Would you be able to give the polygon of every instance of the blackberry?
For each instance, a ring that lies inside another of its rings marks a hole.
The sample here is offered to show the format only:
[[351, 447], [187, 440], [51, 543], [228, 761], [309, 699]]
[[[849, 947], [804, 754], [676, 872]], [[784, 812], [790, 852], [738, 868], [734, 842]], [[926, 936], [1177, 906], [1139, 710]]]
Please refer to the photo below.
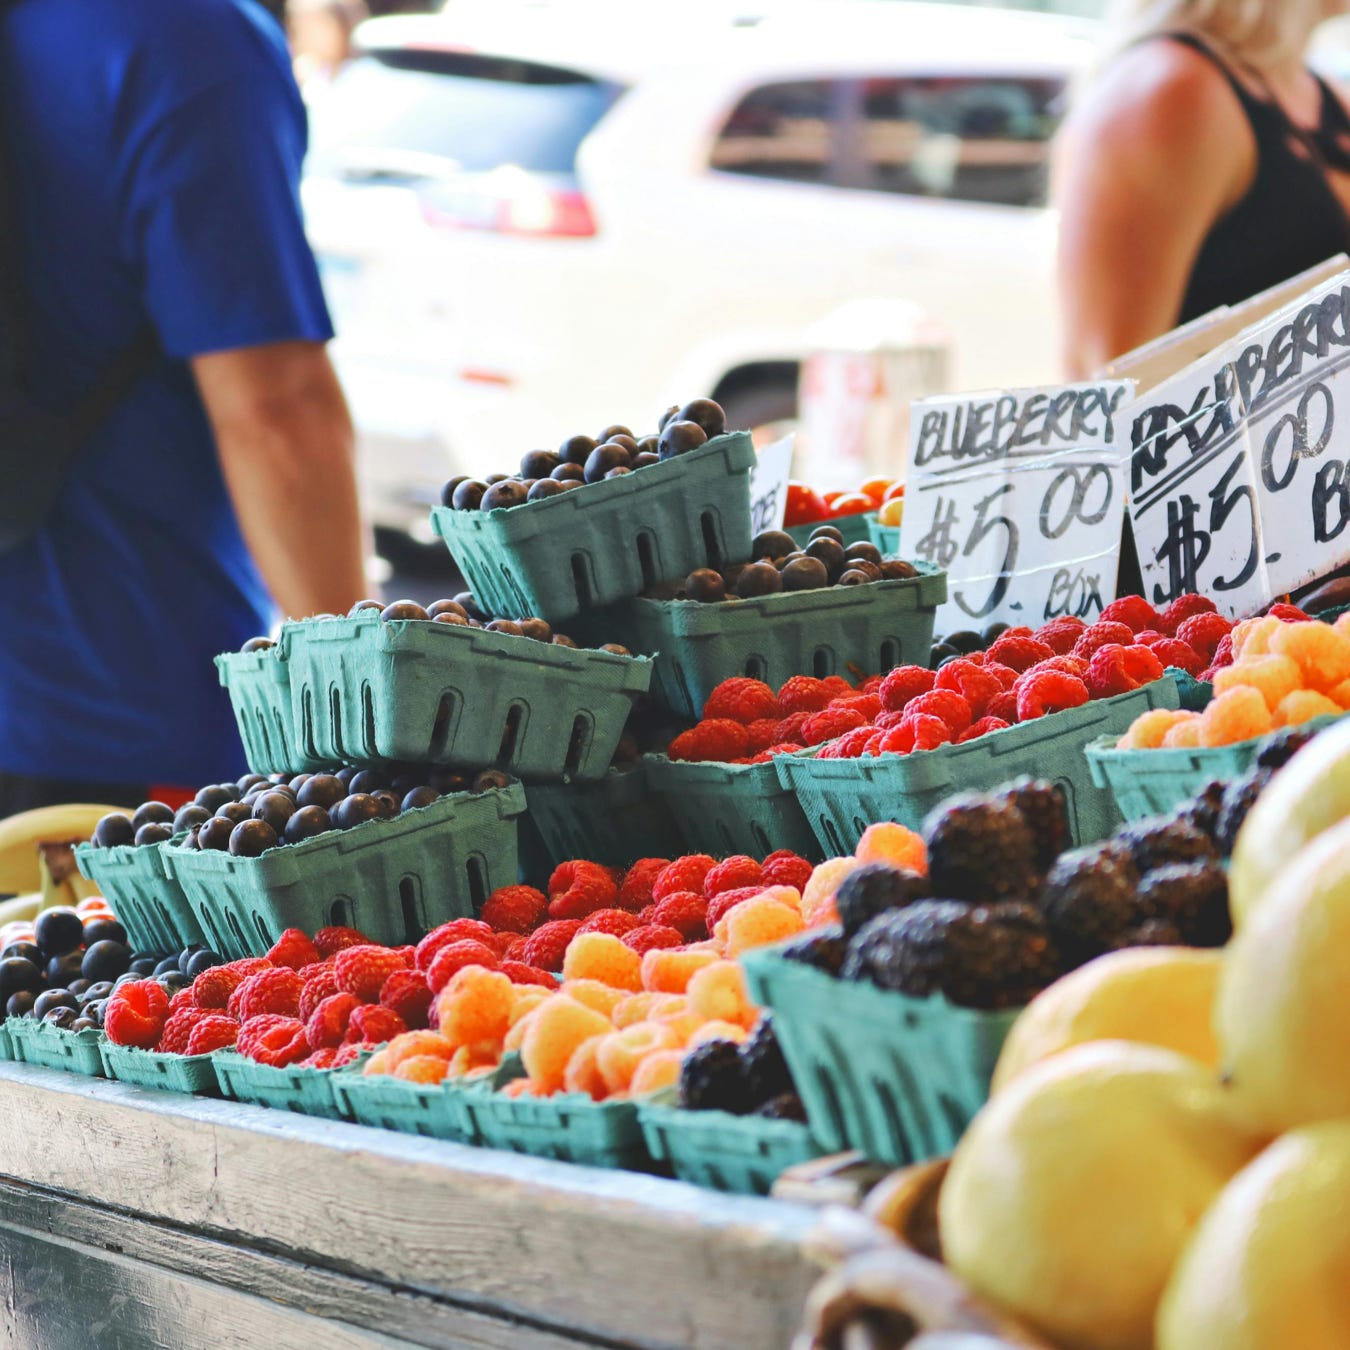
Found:
[[893, 868], [884, 864], [869, 864], [851, 873], [840, 887], [836, 897], [836, 904], [845, 936], [852, 937], [867, 921], [888, 910], [900, 908], [929, 895], [929, 886], [926, 878], [910, 870]]
[[819, 928], [781, 948], [779, 953], [784, 959], [799, 962], [834, 976], [840, 975], [847, 954], [848, 942], [839, 926], [831, 925]]
[[993, 801], [1007, 801], [1020, 812], [1032, 832], [1036, 869], [1044, 875], [1071, 842], [1067, 798], [1061, 785], [1024, 776], [1012, 782], [993, 795]]
[[1125, 931], [1137, 923], [1140, 917], [1136, 894], [1140, 877], [1129, 849], [1123, 842], [1112, 841], [1063, 855], [1046, 878], [1039, 900], [1052, 934], [1068, 960], [1076, 966], [1117, 945]]
[[733, 1041], [709, 1040], [687, 1054], [682, 1063], [678, 1089], [680, 1106], [695, 1110], [719, 1110], [737, 1114], [745, 1114], [751, 1107], [740, 1049]]
[[1222, 856], [1231, 856], [1239, 830], [1257, 799], [1276, 771], [1266, 768], [1254, 770], [1230, 783], [1224, 791], [1223, 802], [1215, 829], [1215, 842]]
[[1214, 841], [1195, 825], [1175, 815], [1140, 820], [1116, 832], [1115, 840], [1128, 848], [1139, 872], [1143, 873], [1157, 867], [1170, 864], [1187, 863], [1217, 858]]
[[1217, 860], [1207, 859], [1192, 863], [1164, 865], [1145, 874], [1138, 889], [1138, 900], [1142, 911], [1153, 919], [1175, 925], [1183, 941], [1190, 945], [1202, 947], [1222, 947], [1233, 934], [1228, 901], [1228, 881], [1226, 872]]
[[1155, 918], [1146, 920], [1133, 928], [1127, 929], [1115, 945], [1115, 949], [1154, 946], [1177, 946], [1186, 945], [1182, 933], [1176, 925], [1168, 920]]
[[1256, 767], [1275, 770], [1284, 767], [1295, 754], [1312, 739], [1316, 733], [1302, 726], [1285, 728], [1263, 739], [1254, 760]]
[[783, 1054], [773, 1026], [771, 1013], [762, 1014], [752, 1034], [740, 1048], [740, 1055], [749, 1101], [754, 1109], [775, 1098], [788, 1094], [795, 1094], [795, 1084]]
[[880, 987], [918, 997], [940, 993], [953, 1003], [974, 1008], [993, 1009], [1021, 1006], [1060, 974], [1059, 956], [1042, 915], [1034, 906], [1017, 902], [978, 907], [951, 900], [919, 901], [901, 910], [887, 912], [870, 921], [852, 941], [843, 978], [870, 981]]
[[807, 1119], [805, 1108], [799, 1097], [793, 1091], [779, 1095], [758, 1108], [754, 1114], [765, 1118], [806, 1123]]
[[1222, 805], [1225, 783], [1219, 780], [1212, 780], [1177, 810], [1177, 817], [1189, 822], [1213, 839]]
[[987, 905], [1002, 900], [1022, 900], [1030, 894], [1035, 876], [1035, 843], [1031, 829], [1016, 806], [976, 794], [961, 794], [929, 813], [921, 829], [928, 849], [930, 890], [939, 897]]

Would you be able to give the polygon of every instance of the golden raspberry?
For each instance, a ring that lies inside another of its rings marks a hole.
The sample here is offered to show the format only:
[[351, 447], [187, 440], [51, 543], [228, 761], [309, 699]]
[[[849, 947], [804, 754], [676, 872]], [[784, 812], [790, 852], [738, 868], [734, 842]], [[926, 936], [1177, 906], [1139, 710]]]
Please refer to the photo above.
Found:
[[529, 1015], [529, 1026], [520, 1045], [522, 1061], [527, 1074], [549, 1093], [562, 1088], [567, 1064], [572, 1055], [583, 1042], [593, 1036], [607, 1034], [613, 1027], [606, 1017], [564, 995], [555, 995]]
[[680, 1077], [682, 1054], [681, 1050], [659, 1050], [646, 1055], [637, 1067], [632, 1077], [630, 1088], [631, 1095], [638, 1097], [676, 1086]]
[[1287, 656], [1271, 654], [1241, 659], [1231, 666], [1217, 671], [1214, 680], [1214, 691], [1216, 695], [1244, 686], [1256, 689], [1262, 694], [1268, 709], [1273, 711], [1287, 695], [1304, 686], [1303, 674], [1298, 664]]
[[670, 1027], [655, 1022], [643, 1022], [612, 1033], [602, 1038], [596, 1049], [596, 1064], [610, 1094], [628, 1091], [634, 1074], [641, 1060], [654, 1051], [678, 1049], [677, 1039]]
[[716, 953], [706, 950], [697, 951], [674, 949], [652, 949], [643, 955], [641, 963], [642, 988], [651, 992], [683, 994], [694, 973], [717, 960]]
[[1273, 722], [1264, 697], [1258, 690], [1250, 686], [1237, 686], [1215, 697], [1200, 716], [1199, 743], [1202, 747], [1223, 746], [1265, 735], [1272, 730]]
[[447, 1076], [448, 1061], [438, 1056], [428, 1055], [414, 1055], [402, 1061], [394, 1070], [393, 1076], [399, 1079], [416, 1083], [428, 1084], [439, 1083]]
[[751, 1028], [758, 1016], [759, 1010], [749, 999], [742, 969], [735, 961], [720, 961], [694, 974], [689, 984], [687, 996], [690, 1011], [708, 1020], [720, 1020]]
[[483, 1041], [501, 1041], [509, 1029], [515, 987], [506, 975], [476, 965], [459, 970], [436, 997], [439, 1033], [456, 1046]]
[[641, 990], [641, 957], [614, 935], [600, 932], [578, 933], [569, 944], [564, 958], [563, 973], [564, 981], [579, 979], [595, 980], [615, 988], [636, 992]]

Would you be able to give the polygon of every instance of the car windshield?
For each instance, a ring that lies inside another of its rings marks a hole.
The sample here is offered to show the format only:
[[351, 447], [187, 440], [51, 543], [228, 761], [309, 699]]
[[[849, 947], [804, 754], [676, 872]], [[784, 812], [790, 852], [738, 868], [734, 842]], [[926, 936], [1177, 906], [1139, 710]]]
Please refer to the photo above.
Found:
[[450, 172], [487, 172], [507, 166], [544, 174], [572, 174], [580, 144], [622, 91], [620, 86], [564, 69], [505, 58], [462, 53], [392, 50], [362, 57], [351, 64], [311, 106], [311, 173], [428, 176]]

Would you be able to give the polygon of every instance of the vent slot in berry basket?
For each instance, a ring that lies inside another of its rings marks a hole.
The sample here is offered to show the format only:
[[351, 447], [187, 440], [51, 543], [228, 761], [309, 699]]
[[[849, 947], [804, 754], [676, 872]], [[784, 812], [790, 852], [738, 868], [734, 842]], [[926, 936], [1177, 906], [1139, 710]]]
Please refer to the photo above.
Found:
[[579, 713], [574, 720], [565, 763], [565, 776], [570, 778], [576, 774], [584, 759], [587, 750], [593, 738], [594, 725], [585, 713]]
[[658, 584], [661, 578], [656, 540], [650, 531], [641, 530], [636, 537], [636, 545], [643, 581], [643, 588], [648, 589]]
[[720, 518], [714, 513], [705, 511], [701, 518], [701, 522], [707, 566], [719, 571], [725, 564], [726, 556]]

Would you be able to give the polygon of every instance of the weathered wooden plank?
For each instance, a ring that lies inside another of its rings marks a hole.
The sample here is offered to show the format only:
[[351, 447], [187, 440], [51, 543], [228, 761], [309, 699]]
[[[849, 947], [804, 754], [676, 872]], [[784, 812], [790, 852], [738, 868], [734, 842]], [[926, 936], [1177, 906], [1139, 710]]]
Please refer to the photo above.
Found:
[[816, 1216], [804, 1207], [716, 1195], [663, 1179], [587, 1169], [219, 1102], [177, 1097], [15, 1064], [0, 1064], [0, 1175], [301, 1261], [447, 1298], [492, 1315], [640, 1347], [765, 1348], [788, 1345], [814, 1272], [800, 1245]]

